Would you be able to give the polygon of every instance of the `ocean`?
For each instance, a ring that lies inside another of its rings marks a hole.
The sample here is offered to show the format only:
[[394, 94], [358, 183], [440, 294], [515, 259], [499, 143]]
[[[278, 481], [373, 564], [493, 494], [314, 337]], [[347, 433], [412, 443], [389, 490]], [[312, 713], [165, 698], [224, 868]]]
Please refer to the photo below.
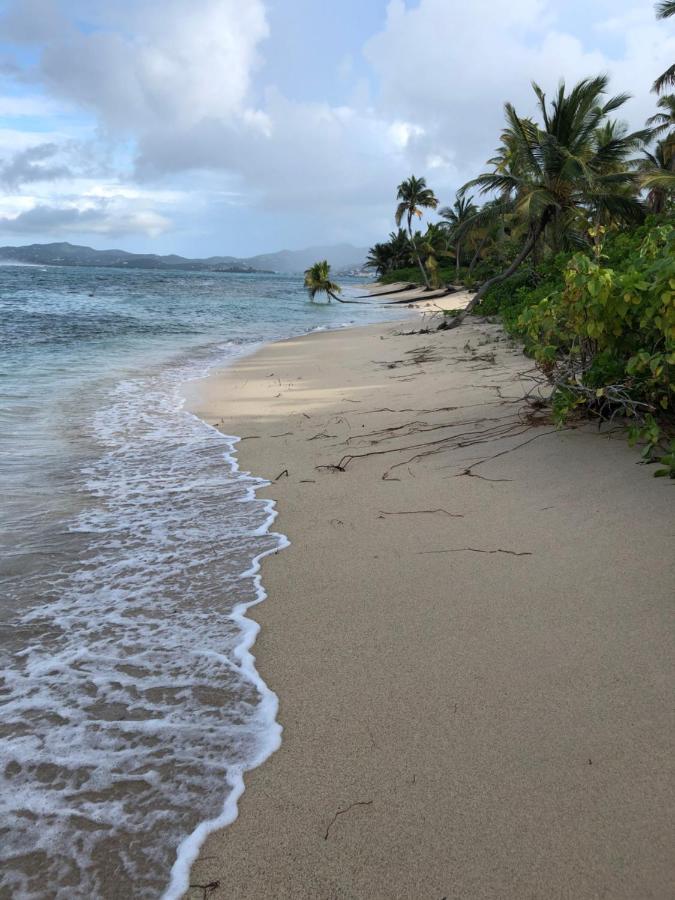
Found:
[[[244, 772], [266, 758], [281, 741], [276, 695], [258, 677], [250, 651], [258, 627], [244, 616], [247, 608], [265, 597], [259, 574], [259, 559], [286, 546], [286, 537], [273, 531], [274, 505], [255, 496], [263, 481], [237, 467], [234, 437], [224, 436], [182, 408], [181, 387], [266, 342], [316, 330], [389, 319], [397, 315], [375, 304], [309, 304], [300, 277], [4, 265], [0, 267], [0, 493], [0, 670], [0, 898], [178, 898], [186, 885], [190, 861], [208, 831], [234, 820]], [[342, 279], [348, 297], [362, 291], [359, 279]]]

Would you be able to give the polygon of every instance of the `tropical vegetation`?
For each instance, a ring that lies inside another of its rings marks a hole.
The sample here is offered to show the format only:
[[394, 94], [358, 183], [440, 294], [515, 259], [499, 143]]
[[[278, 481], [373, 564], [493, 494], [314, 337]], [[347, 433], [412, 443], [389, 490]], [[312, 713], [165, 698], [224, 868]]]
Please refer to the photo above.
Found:
[[[607, 76], [588, 77], [569, 87], [563, 81], [551, 98], [534, 83], [537, 116], [521, 116], [512, 104], [505, 103], [505, 124], [497, 149], [484, 170], [460, 189], [451, 204], [438, 209], [439, 222], [430, 222], [424, 234], [412, 232], [411, 221], [423, 209], [436, 210], [439, 201], [423, 179], [413, 176], [399, 186], [395, 222], [408, 225], [371, 249], [368, 263], [383, 281], [416, 281], [428, 288], [446, 285], [464, 286], [474, 291], [467, 308], [443, 326], [458, 327], [471, 312], [500, 316], [508, 330], [521, 339], [549, 385], [552, 410], [558, 423], [580, 414], [629, 423], [631, 439], [643, 441], [645, 458], [663, 461], [656, 473], [675, 475], [675, 323], [675, 94], [665, 92], [675, 81], [675, 64], [653, 86], [660, 93], [655, 112], [641, 129], [630, 131], [616, 116], [628, 99], [627, 94], [610, 95]], [[675, 15], [675, 1], [656, 4], [659, 19]]]

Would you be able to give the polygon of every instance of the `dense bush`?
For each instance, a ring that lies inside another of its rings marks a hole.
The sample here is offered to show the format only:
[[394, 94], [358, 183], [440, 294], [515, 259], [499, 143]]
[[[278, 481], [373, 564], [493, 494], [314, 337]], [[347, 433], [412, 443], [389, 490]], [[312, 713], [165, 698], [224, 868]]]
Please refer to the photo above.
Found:
[[[397, 269], [378, 277], [378, 282], [382, 284], [391, 284], [401, 282], [405, 283], [409, 282], [422, 285], [423, 281], [421, 272], [418, 266]], [[441, 284], [451, 284], [455, 282], [456, 273], [454, 267], [440, 267], [437, 271], [439, 280]]]
[[546, 266], [521, 272], [489, 293], [481, 306], [481, 312], [499, 311], [507, 328], [524, 339], [526, 351], [532, 355], [552, 386], [552, 404], [557, 421], [564, 422], [574, 413], [588, 413], [610, 420], [619, 416], [630, 420], [630, 439], [645, 441], [645, 458], [662, 460], [664, 465], [656, 473], [675, 475], [675, 444], [669, 444], [675, 411], [675, 227], [671, 224], [653, 224], [617, 234], [590, 251], [559, 257]]

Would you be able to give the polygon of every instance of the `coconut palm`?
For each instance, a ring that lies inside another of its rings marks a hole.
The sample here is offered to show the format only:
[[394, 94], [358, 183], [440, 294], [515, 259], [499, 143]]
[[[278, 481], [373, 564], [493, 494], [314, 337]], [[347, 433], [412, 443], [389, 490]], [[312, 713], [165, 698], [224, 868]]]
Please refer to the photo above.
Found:
[[395, 232], [390, 232], [388, 241], [379, 243], [370, 248], [366, 262], [366, 267], [375, 269], [379, 276], [398, 269], [405, 268], [412, 264], [414, 259], [409, 238], [405, 231], [400, 228]]
[[406, 219], [408, 235], [426, 287], [430, 289], [430, 283], [419, 253], [415, 249], [412, 228], [413, 215], [421, 219], [424, 209], [436, 209], [439, 202], [431, 189], [427, 187], [425, 178], [416, 178], [413, 174], [409, 179], [404, 180], [397, 188], [397, 196], [398, 204], [395, 215], [396, 224], [400, 227], [402, 220]]
[[450, 238], [454, 243], [456, 263], [456, 271], [458, 279], [461, 263], [462, 238], [466, 231], [463, 227], [479, 210], [472, 201], [473, 197], [467, 197], [462, 194], [457, 194], [452, 207], [444, 207], [439, 210], [439, 214], [446, 225]]
[[554, 251], [578, 242], [599, 209], [619, 221], [638, 220], [642, 214], [642, 206], [630, 193], [636, 177], [626, 162], [627, 154], [646, 137], [646, 132], [625, 133], [615, 128], [609, 138], [603, 127], [610, 113], [621, 107], [628, 98], [624, 93], [604, 101], [608, 83], [606, 75], [582, 80], [568, 92], [563, 81], [550, 105], [540, 86], [533, 84], [542, 121], [541, 125], [520, 117], [510, 102], [505, 105], [507, 128], [502, 143], [509, 149], [506, 164], [502, 153], [496, 171], [480, 175], [463, 188], [463, 193], [476, 186], [484, 194], [497, 194], [503, 206], [511, 205], [513, 215], [524, 231], [521, 251], [505, 270], [483, 283], [467, 308], [455, 321], [459, 324], [491, 287], [512, 275], [543, 238]]
[[391, 248], [392, 258], [392, 265], [394, 269], [403, 268], [407, 267], [413, 264], [414, 258], [409, 238], [405, 231], [401, 227], [395, 232], [390, 232], [389, 237], [389, 244]]
[[653, 152], [643, 151], [643, 158], [637, 162], [636, 167], [639, 173], [642, 187], [648, 190], [647, 203], [651, 212], [658, 214], [665, 212], [669, 204], [675, 196], [675, 157], [671, 144], [664, 140], [658, 143]]
[[424, 235], [418, 232], [413, 235], [413, 246], [419, 258], [423, 260], [429, 287], [434, 288], [440, 287], [440, 260], [451, 255], [448, 249], [448, 241], [447, 230], [438, 223], [430, 223]]
[[[652, 89], [655, 93], [661, 93], [667, 87], [675, 85], [675, 64], [672, 64], [655, 82]], [[675, 15], [675, 0], [664, 0], [656, 4], [656, 10], [657, 18], [662, 19], [668, 18]]]
[[322, 293], [326, 295], [328, 302], [334, 299], [339, 302], [343, 302], [338, 295], [341, 291], [341, 287], [330, 279], [330, 264], [325, 260], [314, 263], [304, 274], [304, 285], [308, 292], [311, 302], [315, 302], [316, 295]]
[[657, 105], [660, 111], [649, 118], [646, 123], [647, 127], [651, 129], [651, 137], [660, 137], [669, 132], [668, 139], [671, 142], [675, 141], [675, 94], [668, 94], [659, 98]]
[[370, 268], [374, 269], [378, 277], [383, 275], [394, 269], [392, 247], [389, 242], [378, 242], [369, 249], [365, 264], [366, 268]]

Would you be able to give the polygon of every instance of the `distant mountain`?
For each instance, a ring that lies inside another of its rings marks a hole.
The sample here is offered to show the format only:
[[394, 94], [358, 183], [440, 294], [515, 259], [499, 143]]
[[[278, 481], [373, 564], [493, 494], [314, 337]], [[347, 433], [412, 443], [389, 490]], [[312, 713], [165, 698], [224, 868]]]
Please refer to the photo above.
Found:
[[284, 250], [274, 253], [257, 255], [240, 261], [257, 268], [271, 269], [275, 271], [289, 273], [302, 272], [317, 261], [326, 259], [334, 270], [360, 269], [364, 264], [369, 250], [365, 248], [358, 248], [348, 244], [337, 244], [339, 245], [313, 247], [296, 251]]
[[0, 261], [38, 264], [44, 265], [83, 266], [98, 266], [155, 269], [205, 269], [213, 271], [253, 272], [257, 270], [233, 257], [216, 257], [206, 260], [193, 260], [176, 255], [138, 254], [115, 249], [101, 251], [88, 247], [61, 242], [55, 243], [0, 247]]
[[138, 254], [116, 249], [99, 251], [89, 247], [60, 242], [56, 243], [0, 247], [0, 261], [46, 265], [83, 266], [98, 266], [153, 269], [180, 269], [233, 272], [238, 273], [273, 272], [288, 273], [301, 272], [319, 259], [327, 259], [336, 271], [361, 268], [365, 260], [367, 251], [346, 244], [295, 251], [284, 250], [277, 253], [263, 254], [248, 258], [240, 258], [229, 256], [215, 256], [203, 259], [191, 259], [176, 255]]

